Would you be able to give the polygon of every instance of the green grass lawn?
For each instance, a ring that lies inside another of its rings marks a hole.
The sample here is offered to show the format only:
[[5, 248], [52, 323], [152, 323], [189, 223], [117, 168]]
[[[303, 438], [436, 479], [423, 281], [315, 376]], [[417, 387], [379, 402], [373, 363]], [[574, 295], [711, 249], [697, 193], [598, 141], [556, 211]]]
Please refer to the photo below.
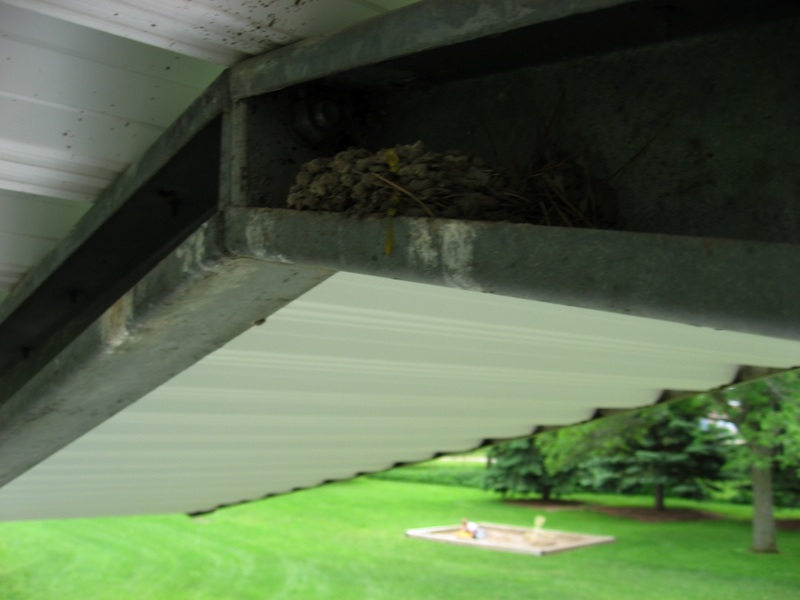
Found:
[[583, 510], [547, 513], [549, 528], [617, 536], [618, 542], [540, 558], [406, 539], [404, 529], [456, 523], [462, 518], [530, 526], [536, 513], [528, 508], [506, 505], [491, 494], [474, 489], [365, 478], [228, 509], [200, 519], [167, 516], [38, 522], [0, 523], [0, 600], [239, 600], [275, 598], [396, 599], [456, 598], [473, 599], [678, 599], [775, 600], [800, 598], [800, 533], [780, 533], [781, 554], [760, 556], [747, 553], [750, 534], [748, 523], [736, 520], [646, 524]]

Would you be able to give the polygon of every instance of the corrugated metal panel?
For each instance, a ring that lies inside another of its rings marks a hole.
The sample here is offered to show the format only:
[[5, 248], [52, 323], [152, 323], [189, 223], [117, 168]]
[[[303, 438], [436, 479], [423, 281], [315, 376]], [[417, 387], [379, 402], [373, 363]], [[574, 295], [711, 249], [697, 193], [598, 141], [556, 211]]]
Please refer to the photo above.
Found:
[[463, 291], [340, 273], [188, 370], [15, 481], [0, 490], [0, 519], [19, 519], [201, 510], [388, 467], [396, 461], [418, 461], [441, 451], [458, 451], [477, 446], [482, 439], [526, 435], [536, 426], [572, 424], [591, 417], [597, 408], [630, 408], [657, 401], [663, 389], [706, 389], [732, 381], [740, 365], [787, 367], [800, 363], [800, 343]]

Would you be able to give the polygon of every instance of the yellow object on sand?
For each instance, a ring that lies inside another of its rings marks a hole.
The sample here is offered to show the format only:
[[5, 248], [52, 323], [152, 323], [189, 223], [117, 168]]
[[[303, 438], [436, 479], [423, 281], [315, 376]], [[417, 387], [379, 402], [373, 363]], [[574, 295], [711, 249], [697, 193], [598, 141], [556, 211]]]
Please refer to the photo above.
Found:
[[463, 530], [460, 530], [456, 532], [456, 536], [461, 538], [472, 539], [473, 537], [471, 533], [467, 531]]

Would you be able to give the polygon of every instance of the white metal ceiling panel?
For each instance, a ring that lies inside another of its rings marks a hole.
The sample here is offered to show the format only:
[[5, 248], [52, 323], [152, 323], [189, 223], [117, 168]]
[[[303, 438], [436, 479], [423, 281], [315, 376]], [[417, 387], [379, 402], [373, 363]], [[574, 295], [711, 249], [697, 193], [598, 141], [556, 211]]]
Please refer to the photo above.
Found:
[[[66, 23], [54, 22], [48, 18], [0, 4], [0, 58], [0, 149], [5, 159], [16, 155], [19, 163], [98, 180], [89, 199], [94, 199], [113, 177], [140, 155], [156, 138], [205, 88], [222, 70], [217, 66], [199, 64], [196, 60]], [[40, 20], [49, 25], [39, 29]]]
[[664, 389], [706, 389], [732, 381], [740, 365], [784, 367], [800, 364], [800, 343], [484, 294], [340, 273], [205, 359], [0, 490], [0, 519], [49, 518], [201, 510], [385, 468], [396, 462], [425, 460], [435, 453], [466, 450], [485, 439], [526, 435], [538, 426], [570, 424], [590, 418], [598, 408], [630, 408], [654, 403]]
[[395, 10], [406, 7], [419, 1], [420, 0], [368, 0], [369, 3], [376, 5], [388, 10]]
[[59, 20], [0, 2], [0, 298], [59, 241], [106, 187], [153, 143], [222, 70], [219, 66]]
[[4, 225], [11, 222], [20, 224], [13, 233], [24, 236], [43, 238], [49, 240], [55, 240], [61, 238], [64, 234], [82, 215], [84, 211], [84, 207], [77, 203], [64, 203], [52, 201], [48, 199], [15, 192], [3, 192], [0, 196], [0, 231], [4, 231]]
[[5, 0], [9, 3], [56, 18], [197, 58], [229, 66], [246, 56], [264, 53], [276, 47], [340, 29], [390, 10], [411, 4], [414, 0], [98, 0]]
[[85, 206], [75, 203], [63, 202], [47, 198], [10, 191], [0, 190], [0, 298], [29, 269], [33, 267], [46, 253], [50, 251], [85, 212]]
[[[0, 205], [5, 206], [0, 225], [0, 299], [53, 245], [53, 232], [35, 231], [38, 217], [28, 215], [24, 224], [16, 213], [8, 214], [8, 204], [18, 205], [24, 198], [54, 206], [55, 214], [85, 212], [107, 186], [145, 151], [224, 68], [242, 58], [308, 37], [334, 31], [408, 4], [413, 0], [0, 0]], [[57, 237], [62, 238], [70, 228], [62, 226]], [[71, 226], [75, 220], [67, 217], [63, 222]]]

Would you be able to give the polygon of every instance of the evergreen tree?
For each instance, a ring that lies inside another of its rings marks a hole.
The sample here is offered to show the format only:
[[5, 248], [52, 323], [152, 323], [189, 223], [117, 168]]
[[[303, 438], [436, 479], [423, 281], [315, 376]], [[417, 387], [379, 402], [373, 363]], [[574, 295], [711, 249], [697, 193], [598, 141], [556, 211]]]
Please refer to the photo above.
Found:
[[715, 405], [706, 397], [697, 397], [629, 412], [583, 424], [497, 445], [489, 451], [490, 464], [485, 480], [485, 487], [506, 495], [523, 495], [539, 493], [545, 498], [578, 488], [604, 492], [649, 493], [653, 495], [655, 509], [665, 511], [665, 497], [669, 495], [700, 498], [715, 487], [715, 482], [723, 478], [723, 468], [732, 449], [729, 431], [704, 420]]
[[665, 511], [665, 497], [668, 492], [675, 496], [700, 498], [720, 478], [727, 456], [726, 440], [730, 437], [726, 431], [713, 425], [701, 429], [700, 420], [708, 410], [708, 402], [684, 401], [654, 407], [617, 417], [625, 426], [619, 428], [616, 439], [610, 440], [594, 457], [583, 464], [583, 483], [601, 491], [619, 491], [623, 493], [653, 493], [655, 510]]
[[546, 433], [535, 437], [508, 441], [493, 446], [488, 453], [489, 460], [484, 484], [485, 488], [498, 492], [505, 496], [527, 496], [539, 493], [544, 500], [550, 500], [554, 496], [567, 491], [574, 476], [574, 469], [548, 469], [542, 447], [552, 436]]

